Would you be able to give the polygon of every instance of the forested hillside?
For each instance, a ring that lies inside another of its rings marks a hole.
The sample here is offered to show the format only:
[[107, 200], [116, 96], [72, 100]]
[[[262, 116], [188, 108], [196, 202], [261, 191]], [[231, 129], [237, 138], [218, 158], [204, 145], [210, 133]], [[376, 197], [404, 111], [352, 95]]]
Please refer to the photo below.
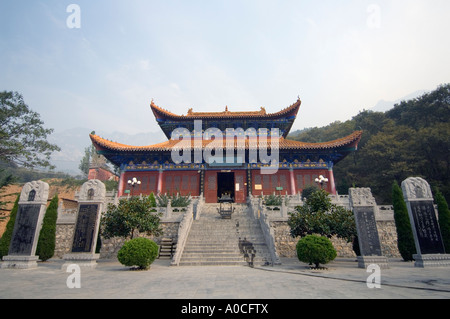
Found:
[[424, 178], [434, 187], [438, 187], [449, 202], [450, 196], [450, 186], [449, 182], [450, 172], [449, 158], [450, 152], [450, 84], [440, 85], [436, 90], [418, 98], [402, 102], [387, 112], [362, 111], [347, 122], [334, 122], [327, 126], [319, 128], [314, 128], [291, 134], [290, 139], [307, 142], [321, 142], [336, 139], [347, 135], [356, 130], [364, 130], [363, 136], [357, 152], [348, 156], [334, 167], [334, 171], [338, 192], [345, 195], [350, 187], [370, 187], [379, 204], [391, 204], [391, 187], [394, 180], [400, 183], [409, 176], [419, 176]]

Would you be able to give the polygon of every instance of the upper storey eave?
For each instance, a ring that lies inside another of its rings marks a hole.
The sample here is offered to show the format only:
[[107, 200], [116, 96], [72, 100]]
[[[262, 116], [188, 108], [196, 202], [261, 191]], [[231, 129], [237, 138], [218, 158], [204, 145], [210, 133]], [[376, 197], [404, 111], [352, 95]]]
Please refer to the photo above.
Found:
[[151, 102], [150, 106], [157, 120], [161, 120], [184, 121], [189, 120], [212, 119], [266, 119], [295, 118], [301, 105], [301, 101], [299, 98], [295, 103], [290, 106], [275, 113], [267, 113], [265, 109], [261, 107], [260, 111], [243, 111], [233, 112], [228, 110], [228, 106], [223, 112], [195, 112], [191, 109], [189, 109], [186, 115], [178, 115], [158, 106], [152, 101]]

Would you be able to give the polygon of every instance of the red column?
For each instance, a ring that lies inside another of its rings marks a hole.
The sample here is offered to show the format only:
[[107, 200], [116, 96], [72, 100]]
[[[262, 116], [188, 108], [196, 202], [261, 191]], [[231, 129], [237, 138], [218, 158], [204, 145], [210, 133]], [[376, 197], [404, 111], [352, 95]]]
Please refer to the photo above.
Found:
[[291, 195], [296, 195], [297, 192], [295, 183], [294, 172], [293, 168], [290, 168], [289, 171], [290, 178], [291, 190]]
[[163, 169], [159, 170], [157, 186], [157, 194], [161, 194], [162, 192], [163, 173]]
[[328, 176], [330, 188], [330, 193], [333, 195], [337, 195], [335, 183], [334, 178], [333, 169], [330, 167], [328, 171], [329, 178]]
[[119, 197], [123, 196], [124, 186], [126, 182], [125, 176], [125, 172], [122, 172], [119, 179], [118, 198]]

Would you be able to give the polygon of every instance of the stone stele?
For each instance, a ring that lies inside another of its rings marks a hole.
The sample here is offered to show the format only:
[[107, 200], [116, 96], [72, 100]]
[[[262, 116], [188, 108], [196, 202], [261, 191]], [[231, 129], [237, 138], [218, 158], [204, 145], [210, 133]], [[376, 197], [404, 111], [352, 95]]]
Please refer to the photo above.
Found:
[[419, 177], [411, 177], [402, 182], [402, 188], [403, 194], [407, 207], [414, 238], [417, 254], [413, 255], [416, 267], [450, 267], [450, 254], [445, 254], [445, 250], [434, 206], [432, 193], [430, 186], [427, 181]]
[[65, 262], [61, 268], [66, 269], [69, 265], [74, 264], [84, 268], [95, 268], [100, 255], [95, 253], [101, 215], [105, 204], [106, 190], [105, 186], [101, 181], [93, 179], [83, 184], [79, 193], [77, 217], [71, 251], [70, 253], [64, 255]]
[[354, 214], [356, 225], [361, 256], [357, 256], [358, 264], [358, 268], [365, 268], [372, 264], [376, 264], [381, 268], [389, 268], [387, 258], [381, 254], [381, 246], [375, 216], [376, 201], [371, 192], [371, 188], [349, 188], [349, 197], [350, 205]]
[[25, 184], [21, 192], [18, 204], [18, 209], [9, 248], [8, 255], [3, 257], [3, 261], [1, 268], [28, 269], [37, 267], [38, 256], [35, 255], [40, 232], [47, 205], [47, 201], [49, 192], [49, 185], [41, 181], [34, 181]]

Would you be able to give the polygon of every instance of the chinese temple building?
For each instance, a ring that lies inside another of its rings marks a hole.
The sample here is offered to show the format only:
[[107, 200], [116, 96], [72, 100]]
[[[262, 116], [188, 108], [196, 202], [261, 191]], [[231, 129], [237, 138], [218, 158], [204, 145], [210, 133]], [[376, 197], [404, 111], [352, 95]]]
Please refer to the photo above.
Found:
[[[293, 195], [303, 190], [306, 186], [313, 185], [315, 178], [321, 175], [327, 178], [329, 182], [323, 187], [331, 194], [336, 194], [333, 172], [333, 166], [350, 153], [356, 150], [363, 131], [356, 131], [350, 135], [333, 141], [318, 143], [307, 143], [287, 139], [288, 134], [297, 116], [301, 103], [299, 98], [294, 104], [275, 113], [267, 113], [264, 108], [251, 112], [231, 112], [227, 106], [223, 112], [195, 112], [190, 108], [186, 115], [177, 115], [158, 106], [152, 101], [150, 105], [157, 122], [167, 137], [167, 141], [157, 144], [145, 146], [131, 146], [110, 141], [94, 134], [89, 135], [93, 144], [99, 153], [121, 168], [118, 195], [122, 196], [130, 192], [134, 195], [156, 193], [177, 193], [195, 196], [204, 195], [206, 203], [215, 203], [225, 195], [230, 196], [235, 203], [245, 203], [250, 193], [254, 196], [274, 194]], [[131, 188], [126, 181], [137, 178], [141, 182]]]

